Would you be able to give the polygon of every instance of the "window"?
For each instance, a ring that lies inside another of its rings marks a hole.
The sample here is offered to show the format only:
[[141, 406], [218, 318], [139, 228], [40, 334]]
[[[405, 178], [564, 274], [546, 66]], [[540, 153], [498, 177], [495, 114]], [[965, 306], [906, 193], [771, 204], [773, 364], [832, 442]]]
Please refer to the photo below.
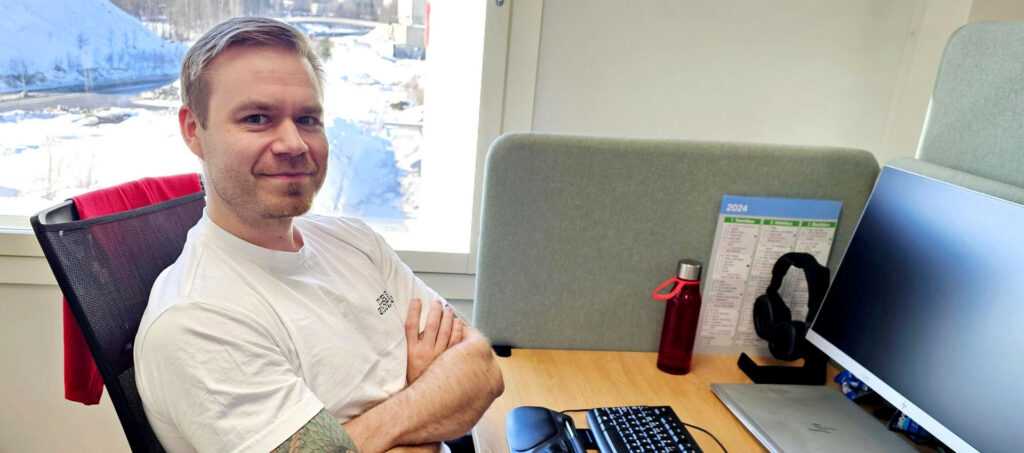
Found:
[[[224, 18], [239, 15], [261, 15], [287, 21], [309, 35], [326, 68], [325, 119], [331, 152], [328, 179], [314, 203], [314, 212], [362, 217], [375, 226], [396, 249], [466, 256], [470, 253], [484, 29], [485, 2], [406, 0], [273, 0], [269, 1], [161, 0], [94, 0], [51, 5], [52, 1], [5, 3], [0, 14], [0, 33], [16, 33], [19, 45], [0, 48], [0, 201], [0, 227], [27, 227], [27, 216], [76, 194], [142, 177], [200, 171], [199, 162], [182, 144], [176, 120], [180, 97], [177, 76], [184, 51], [204, 31]], [[468, 266], [462, 265], [440, 271], [465, 272]]]

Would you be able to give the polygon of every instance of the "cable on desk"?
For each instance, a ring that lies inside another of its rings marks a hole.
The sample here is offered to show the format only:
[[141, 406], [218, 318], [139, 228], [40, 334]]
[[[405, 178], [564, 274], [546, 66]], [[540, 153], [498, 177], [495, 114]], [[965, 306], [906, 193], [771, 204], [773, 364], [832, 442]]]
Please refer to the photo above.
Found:
[[685, 426], [693, 428], [703, 432], [710, 436], [720, 447], [724, 453], [727, 453], [727, 451], [723, 445], [713, 434], [706, 430], [698, 426], [690, 424], [685, 422], [680, 422]]
[[[705, 429], [698, 426], [687, 423], [680, 421], [685, 426], [693, 428], [703, 432], [709, 436], [717, 443], [724, 453], [728, 453], [727, 450], [721, 442], [711, 433]], [[565, 414], [571, 412], [586, 412], [594, 409], [593, 407], [589, 409], [573, 409], [563, 410], [559, 413]]]

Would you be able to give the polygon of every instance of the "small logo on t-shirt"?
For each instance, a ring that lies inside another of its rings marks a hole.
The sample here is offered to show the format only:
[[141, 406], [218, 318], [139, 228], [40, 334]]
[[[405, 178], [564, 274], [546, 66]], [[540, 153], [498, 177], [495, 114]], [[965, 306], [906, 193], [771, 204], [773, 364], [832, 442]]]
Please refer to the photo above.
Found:
[[394, 303], [394, 299], [386, 290], [375, 300], [378, 304], [378, 314], [383, 315]]

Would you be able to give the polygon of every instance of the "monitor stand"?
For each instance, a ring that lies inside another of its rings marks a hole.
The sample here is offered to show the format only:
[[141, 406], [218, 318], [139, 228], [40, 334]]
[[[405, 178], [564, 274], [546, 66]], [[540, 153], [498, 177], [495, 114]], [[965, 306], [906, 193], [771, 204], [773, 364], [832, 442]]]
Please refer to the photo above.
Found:
[[836, 388], [824, 386], [759, 384], [711, 384], [712, 390], [725, 405], [771, 453], [828, 452], [832, 453], [897, 452], [916, 452], [907, 439], [887, 429], [885, 425], [848, 399]]

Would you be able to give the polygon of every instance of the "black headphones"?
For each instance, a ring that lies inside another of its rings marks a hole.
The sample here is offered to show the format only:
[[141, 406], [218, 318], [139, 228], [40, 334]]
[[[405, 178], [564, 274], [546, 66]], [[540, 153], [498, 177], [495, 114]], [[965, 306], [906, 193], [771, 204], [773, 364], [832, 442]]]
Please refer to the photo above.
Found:
[[[771, 354], [778, 359], [790, 361], [803, 357], [805, 353], [805, 337], [807, 326], [819, 310], [829, 283], [829, 269], [818, 263], [812, 255], [805, 253], [791, 252], [781, 256], [773, 267], [771, 281], [764, 295], [758, 297], [754, 303], [753, 319], [755, 331], [759, 337], [768, 341]], [[778, 293], [785, 275], [791, 265], [802, 269], [808, 284], [808, 312], [805, 321], [793, 321], [791, 312]]]

